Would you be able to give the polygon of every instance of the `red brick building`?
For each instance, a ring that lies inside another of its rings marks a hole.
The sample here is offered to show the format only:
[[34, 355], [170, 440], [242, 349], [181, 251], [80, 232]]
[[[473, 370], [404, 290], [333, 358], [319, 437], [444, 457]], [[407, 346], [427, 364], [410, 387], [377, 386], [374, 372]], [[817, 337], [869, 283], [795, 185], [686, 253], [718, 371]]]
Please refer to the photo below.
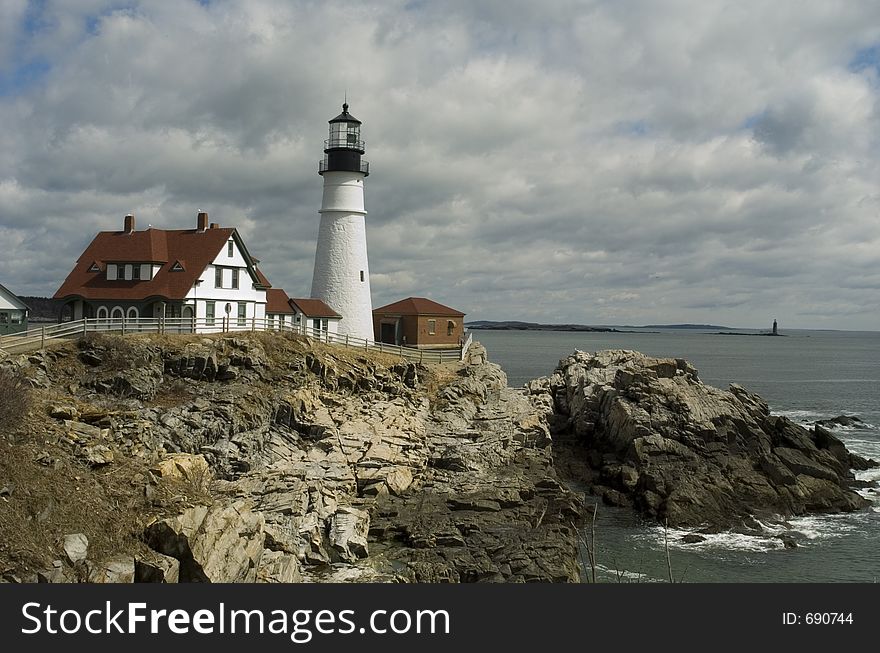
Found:
[[460, 347], [464, 338], [464, 313], [426, 298], [411, 297], [374, 309], [373, 314], [375, 340], [379, 342], [429, 349], [451, 349]]

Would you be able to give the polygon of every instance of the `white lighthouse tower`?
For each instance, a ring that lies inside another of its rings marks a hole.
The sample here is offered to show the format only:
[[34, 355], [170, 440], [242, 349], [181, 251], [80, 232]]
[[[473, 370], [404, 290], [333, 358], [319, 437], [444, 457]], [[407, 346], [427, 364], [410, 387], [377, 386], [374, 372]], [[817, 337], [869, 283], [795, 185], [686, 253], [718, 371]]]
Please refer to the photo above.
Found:
[[330, 120], [329, 139], [325, 140], [324, 158], [319, 164], [319, 174], [323, 176], [323, 197], [320, 212], [321, 216], [312, 285], [311, 297], [320, 299], [343, 317], [339, 325], [339, 333], [372, 341], [374, 337], [365, 223], [364, 194], [364, 181], [369, 172], [369, 163], [360, 159], [364, 152], [364, 144], [360, 135], [361, 122], [348, 113], [348, 104], [344, 103], [342, 114]]

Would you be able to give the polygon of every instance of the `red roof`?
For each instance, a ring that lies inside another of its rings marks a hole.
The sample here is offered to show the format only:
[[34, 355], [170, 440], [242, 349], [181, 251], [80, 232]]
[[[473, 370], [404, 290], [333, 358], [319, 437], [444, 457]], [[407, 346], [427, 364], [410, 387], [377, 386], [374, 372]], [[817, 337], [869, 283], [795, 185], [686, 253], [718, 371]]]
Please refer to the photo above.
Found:
[[401, 315], [425, 315], [454, 316], [463, 317], [465, 314], [457, 310], [443, 305], [426, 298], [416, 297], [410, 297], [385, 306], [374, 309], [373, 313], [391, 313]]
[[295, 310], [289, 305], [290, 299], [284, 290], [279, 288], [269, 288], [266, 292], [267, 301], [265, 310], [266, 314], [293, 314]]
[[321, 300], [311, 298], [307, 299], [299, 298], [293, 298], [289, 300], [291, 306], [308, 318], [340, 318], [343, 317], [334, 311]]
[[259, 283], [267, 288], [271, 288], [272, 285], [267, 278], [262, 272], [262, 271], [255, 267], [256, 274], [259, 280]]
[[[55, 294], [56, 299], [77, 296], [87, 299], [110, 300], [141, 300], [151, 297], [163, 297], [169, 299], [183, 299], [208, 265], [215, 259], [227, 242], [236, 233], [234, 228], [217, 228], [203, 230], [164, 230], [151, 228], [144, 231], [99, 232], [77, 261], [75, 267]], [[161, 264], [161, 269], [149, 280], [108, 280], [106, 276], [106, 264], [121, 262]], [[183, 265], [183, 271], [170, 271], [177, 260]], [[96, 261], [101, 270], [94, 272], [88, 271]], [[260, 282], [268, 284], [263, 275], [259, 274]]]

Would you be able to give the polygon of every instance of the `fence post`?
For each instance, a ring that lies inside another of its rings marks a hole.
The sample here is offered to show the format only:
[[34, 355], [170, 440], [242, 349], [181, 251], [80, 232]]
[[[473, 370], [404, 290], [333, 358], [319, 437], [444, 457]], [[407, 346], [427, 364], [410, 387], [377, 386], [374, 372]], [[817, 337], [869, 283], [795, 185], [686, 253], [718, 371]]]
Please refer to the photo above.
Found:
[[255, 314], [252, 318], [252, 331], [253, 333], [256, 329], [256, 318]]
[[83, 318], [83, 334], [84, 336], [87, 332], [87, 318]]
[[423, 356], [424, 350], [420, 349], [419, 352], [419, 360], [420, 364], [423, 363]]
[[41, 349], [45, 347], [45, 326], [41, 326]]
[[349, 334], [346, 334], [345, 339], [345, 344], [348, 348], [349, 344]]
[[126, 319], [125, 315], [123, 315], [122, 320], [121, 331], [121, 335], [125, 336], [126, 330]]

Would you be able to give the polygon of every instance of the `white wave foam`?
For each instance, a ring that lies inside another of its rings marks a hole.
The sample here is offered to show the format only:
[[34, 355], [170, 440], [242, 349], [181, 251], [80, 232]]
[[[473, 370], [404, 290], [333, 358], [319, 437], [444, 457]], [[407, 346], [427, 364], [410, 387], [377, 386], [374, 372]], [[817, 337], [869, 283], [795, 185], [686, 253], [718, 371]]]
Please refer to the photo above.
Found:
[[[771, 409], [771, 414], [782, 417], [786, 417], [792, 421], [806, 427], [812, 427], [816, 421], [830, 420], [841, 415], [840, 413], [836, 414], [823, 413], [811, 410], [796, 409], [784, 410]], [[880, 426], [871, 422], [864, 421], [856, 425], [832, 425], [829, 430], [844, 432], [870, 432], [880, 430]]]
[[667, 580], [648, 575], [643, 572], [635, 572], [623, 569], [610, 568], [601, 564], [596, 564], [597, 576], [630, 583], [655, 583], [664, 582]]
[[[747, 535], [730, 531], [708, 534], [701, 533], [696, 529], [669, 529], [667, 537], [670, 549], [687, 550], [717, 551], [721, 550], [751, 552], [763, 552], [783, 548], [784, 544], [781, 540], [770, 535]], [[664, 533], [662, 527], [653, 527], [641, 537], [651, 544], [662, 548], [664, 544]], [[698, 535], [704, 539], [700, 542], [688, 543], [681, 541], [686, 535]]]
[[[729, 531], [717, 533], [703, 533], [697, 528], [670, 528], [666, 536], [670, 550], [695, 551], [728, 551], [761, 553], [784, 548], [784, 543], [780, 536], [786, 535], [802, 546], [827, 540], [845, 537], [868, 528], [876, 528], [870, 524], [877, 520], [870, 515], [874, 512], [880, 512], [880, 505], [874, 505], [871, 511], [864, 512], [806, 516], [789, 519], [786, 523], [768, 522], [759, 522], [764, 530], [760, 533], [746, 534]], [[664, 530], [662, 526], [654, 526], [636, 537], [657, 548], [664, 548]], [[700, 542], [687, 543], [682, 540], [686, 535], [697, 535], [703, 538]], [[869, 499], [876, 502], [880, 497], [875, 495]]]
[[812, 423], [820, 419], [826, 419], [829, 417], [817, 412], [805, 410], [772, 410], [771, 413], [778, 416], [786, 417], [792, 421], [803, 426], [811, 426]]

